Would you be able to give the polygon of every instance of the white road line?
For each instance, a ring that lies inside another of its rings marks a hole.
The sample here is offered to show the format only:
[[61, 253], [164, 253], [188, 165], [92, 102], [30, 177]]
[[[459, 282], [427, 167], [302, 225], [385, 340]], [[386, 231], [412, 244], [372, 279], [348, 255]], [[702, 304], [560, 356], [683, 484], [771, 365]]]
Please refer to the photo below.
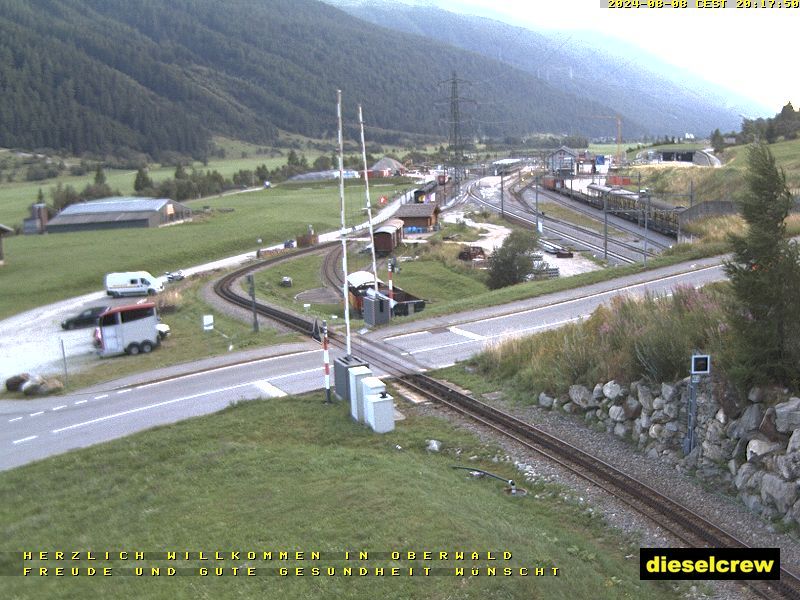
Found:
[[52, 430], [53, 434], [109, 420], [155, 408], [179, 402], [196, 398], [252, 385], [252, 381], [247, 383], [231, 386], [224, 388], [207, 391], [183, 397], [157, 403], [139, 407], [125, 411], [74, 424], [58, 429]]
[[94, 397], [94, 400], [98, 400], [106, 398], [110, 395], [108, 394], [104, 394]]
[[18, 421], [22, 419], [24, 417], [17, 417], [12, 419], [11, 419], [8, 421], [9, 423]]
[[57, 411], [63, 409], [67, 407], [66, 405], [60, 405], [62, 406], [55, 407], [51, 410], [53, 411]]
[[33, 435], [28, 437], [13, 441], [12, 444], [16, 445], [17, 444], [26, 442], [37, 438], [38, 436], [37, 435]]
[[384, 338], [384, 341], [401, 339], [403, 338], [427, 334], [430, 335], [430, 331], [424, 330], [426, 331], [419, 331], [406, 334], [402, 334], [388, 337]]
[[253, 385], [266, 394], [270, 397], [283, 397], [288, 395], [283, 391], [278, 388], [270, 383], [266, 380], [262, 380], [254, 382], [253, 381]]
[[31, 413], [30, 416], [33, 417], [38, 416], [44, 414], [44, 411], [38, 411], [40, 412]]
[[299, 371], [282, 375], [278, 375], [271, 378], [273, 380], [292, 377], [298, 375], [310, 373], [319, 373], [322, 375], [323, 371], [323, 367], [321, 365], [320, 367], [316, 367], [312, 369], [308, 369], [301, 371]]
[[79, 400], [81, 401], [77, 401], [73, 404], [77, 405], [82, 404], [89, 402], [86, 400]]
[[511, 338], [518, 337], [526, 332], [530, 332], [541, 329], [553, 328], [573, 321], [577, 321], [586, 318], [591, 315], [584, 315], [555, 322], [539, 325], [533, 327], [516, 329], [512, 330], [507, 330], [494, 335], [481, 338], [476, 340], [472, 339], [419, 349], [409, 351], [408, 354], [412, 355], [439, 350], [444, 348], [448, 348], [473, 343], [476, 341], [487, 341], [505, 337]]
[[126, 389], [120, 390], [116, 392], [119, 396], [119, 394], [123, 394], [131, 392], [134, 389], [132, 388], [128, 388]]
[[475, 333], [453, 326], [448, 329], [453, 333], [475, 340], [483, 340], [487, 338], [479, 334]]
[[318, 353], [322, 354], [322, 348], [311, 350], [270, 357], [258, 360], [221, 367], [175, 377], [160, 381], [135, 386], [135, 389], [141, 389], [173, 382], [185, 379], [207, 375], [211, 373], [216, 373], [236, 368], [245, 367], [261, 363], [284, 359], [288, 357], [297, 357], [307, 354]]

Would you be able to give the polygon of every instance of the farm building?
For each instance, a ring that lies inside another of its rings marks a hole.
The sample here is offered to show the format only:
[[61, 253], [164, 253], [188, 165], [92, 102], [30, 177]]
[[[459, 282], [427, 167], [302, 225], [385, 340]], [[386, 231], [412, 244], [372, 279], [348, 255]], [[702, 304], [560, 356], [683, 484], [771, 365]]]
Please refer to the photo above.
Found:
[[[388, 176], [399, 176], [405, 174], [406, 170], [405, 166], [398, 161], [389, 157], [384, 157], [371, 166], [370, 171], [377, 171], [388, 172]], [[369, 176], [372, 176], [371, 172]]]
[[163, 199], [128, 197], [114, 197], [104, 199], [73, 204], [64, 209], [47, 223], [48, 233], [127, 228], [142, 228], [157, 227], [177, 223], [191, 219], [192, 212], [189, 207], [169, 199]]
[[404, 222], [397, 218], [392, 218], [385, 221], [374, 231], [373, 240], [376, 254], [386, 255], [390, 253], [402, 242]]
[[436, 204], [431, 203], [417, 204], [414, 203], [401, 205], [396, 212], [394, 216], [403, 221], [403, 227], [405, 232], [409, 233], [422, 232], [426, 232], [434, 230], [438, 227], [438, 217], [440, 210]]

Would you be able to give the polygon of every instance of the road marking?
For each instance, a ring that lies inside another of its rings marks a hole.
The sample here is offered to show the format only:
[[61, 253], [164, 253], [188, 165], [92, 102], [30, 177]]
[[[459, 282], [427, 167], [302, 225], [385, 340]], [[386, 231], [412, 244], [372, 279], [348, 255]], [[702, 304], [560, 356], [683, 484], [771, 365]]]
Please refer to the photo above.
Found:
[[17, 444], [26, 442], [37, 438], [38, 436], [37, 435], [33, 435], [28, 437], [13, 441], [12, 444], [16, 445]]
[[245, 367], [262, 363], [284, 359], [291, 357], [292, 358], [298, 357], [307, 354], [322, 353], [322, 348], [304, 351], [287, 354], [241, 363], [206, 370], [179, 376], [155, 382], [138, 385], [134, 389], [143, 389], [149, 387], [170, 383], [184, 379], [192, 378], [237, 368]]
[[474, 339], [465, 340], [441, 345], [408, 351], [408, 354], [413, 355], [472, 343], [475, 341], [486, 341], [504, 337], [511, 338], [518, 337], [527, 332], [531, 332], [540, 329], [554, 328], [561, 325], [586, 318], [591, 315], [582, 315], [575, 317], [551, 323], [538, 325], [533, 327], [508, 330], [490, 336]]
[[31, 413], [30, 416], [33, 417], [38, 416], [44, 414], [44, 411], [38, 411], [40, 412]]
[[56, 411], [66, 408], [66, 405], [60, 405], [62, 406], [55, 407], [51, 410]]
[[292, 377], [299, 375], [310, 373], [318, 373], [322, 374], [324, 368], [320, 367], [316, 367], [314, 368], [295, 372], [282, 375], [278, 375], [271, 378], [274, 380]]
[[94, 397], [94, 400], [98, 400], [106, 398], [110, 395], [108, 394], [104, 394]]
[[116, 392], [119, 396], [119, 394], [123, 394], [131, 392], [133, 388], [129, 388], [121, 390], [120, 390]]
[[288, 395], [286, 393], [270, 383], [268, 380], [260, 380], [253, 382], [253, 385], [266, 394], [270, 397], [283, 397]]
[[89, 401], [85, 400], [79, 400], [81, 401], [76, 401], [75, 403], [76, 405], [86, 403]]
[[15, 418], [11, 419], [10, 418], [9, 423], [21, 420], [24, 417], [17, 417]]
[[224, 388], [212, 390], [157, 403], [143, 406], [83, 422], [52, 430], [53, 435], [54, 434], [105, 421], [155, 408], [209, 395], [223, 392], [252, 385], [253, 381]]
[[454, 326], [449, 328], [449, 331], [458, 335], [469, 338], [475, 340], [481, 341], [487, 338], [479, 334], [468, 331]]

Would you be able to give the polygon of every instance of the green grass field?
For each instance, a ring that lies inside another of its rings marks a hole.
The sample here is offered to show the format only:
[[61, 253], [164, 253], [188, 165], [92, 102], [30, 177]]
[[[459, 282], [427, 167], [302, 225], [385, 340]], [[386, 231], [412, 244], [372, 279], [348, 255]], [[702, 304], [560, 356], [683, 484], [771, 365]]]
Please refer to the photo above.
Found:
[[[408, 414], [393, 433], [377, 435], [350, 420], [348, 407], [341, 402], [325, 407], [322, 394], [247, 402], [217, 414], [167, 426], [0, 473], [0, 526], [3, 575], [23, 572], [22, 552], [56, 551], [145, 552], [145, 560], [69, 563], [65, 567], [111, 567], [112, 577], [3, 577], [3, 597], [13, 599], [119, 597], [180, 599], [185, 598], [428, 598], [433, 599], [678, 598], [672, 587], [640, 581], [636, 546], [604, 526], [583, 501], [551, 484], [521, 482], [530, 492], [526, 497], [509, 497], [498, 480], [473, 478], [452, 465], [477, 466], [506, 478], [520, 478], [510, 463], [489, 460], [504, 453], [436, 419]], [[165, 561], [168, 552], [242, 552], [240, 559]], [[185, 576], [124, 576], [135, 568], [172, 567], [190, 570]], [[305, 561], [247, 559], [247, 552], [306, 552]], [[543, 576], [488, 576], [488, 566], [513, 568], [546, 569]], [[391, 552], [448, 552], [447, 560], [411, 560], [392, 558]], [[214, 567], [256, 568], [254, 577], [213, 577]], [[369, 576], [343, 576], [343, 567], [367, 567]], [[480, 552], [479, 560], [452, 560], [455, 551]], [[441, 440], [442, 453], [426, 452], [426, 439]], [[311, 567], [334, 568], [337, 575], [313, 576]], [[344, 559], [344, 551], [369, 553], [367, 560]], [[57, 563], [34, 561], [26, 566], [47, 567], [51, 576]], [[485, 556], [510, 551], [511, 559], [490, 561]], [[211, 568], [212, 576], [187, 576], [203, 566]], [[279, 567], [292, 569], [291, 577], [274, 576]], [[422, 576], [423, 567], [437, 569], [436, 575]], [[456, 567], [466, 567], [466, 576], [453, 576]], [[295, 567], [305, 567], [304, 576], [293, 575]], [[311, 552], [320, 552], [320, 560], [310, 560]], [[480, 569], [481, 575], [469, 576], [472, 567]], [[391, 567], [403, 574], [391, 577]]]
[[[166, 271], [196, 265], [278, 243], [306, 232], [309, 223], [321, 232], [340, 228], [340, 207], [337, 188], [330, 184], [326, 187], [297, 187], [259, 191], [203, 200], [193, 205], [196, 215], [193, 222], [170, 227], [153, 229], [129, 229], [11, 237], [4, 240], [6, 264], [0, 272], [4, 292], [0, 297], [0, 318], [37, 306], [83, 293], [103, 289], [104, 273], [115, 271], [146, 270], [156, 275]], [[349, 222], [359, 219], [364, 202], [363, 187], [347, 186], [346, 191]], [[210, 213], [202, 212], [207, 205]]]

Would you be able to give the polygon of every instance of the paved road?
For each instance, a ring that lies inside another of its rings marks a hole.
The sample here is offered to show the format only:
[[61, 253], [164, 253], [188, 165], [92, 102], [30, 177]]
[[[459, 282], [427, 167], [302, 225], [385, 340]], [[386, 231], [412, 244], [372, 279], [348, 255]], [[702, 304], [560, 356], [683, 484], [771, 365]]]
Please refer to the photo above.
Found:
[[[217, 411], [236, 401], [301, 393], [323, 388], [322, 350], [310, 344], [287, 353], [261, 358], [236, 365], [215, 366], [227, 356], [204, 360], [199, 366], [205, 370], [197, 373], [178, 373], [177, 368], [156, 374], [161, 382], [145, 383], [146, 375], [139, 375], [140, 382], [129, 380], [67, 396], [23, 401], [0, 401], [0, 469], [8, 469], [52, 455], [112, 439], [155, 426]], [[689, 267], [673, 267], [526, 301], [384, 328], [364, 335], [354, 334], [352, 347], [355, 356], [362, 341], [382, 343], [385, 347], [429, 367], [443, 366], [468, 357], [503, 337], [524, 335], [588, 316], [596, 306], [617, 294], [669, 293], [677, 285], [699, 286], [725, 276], [715, 260], [705, 260]]]

